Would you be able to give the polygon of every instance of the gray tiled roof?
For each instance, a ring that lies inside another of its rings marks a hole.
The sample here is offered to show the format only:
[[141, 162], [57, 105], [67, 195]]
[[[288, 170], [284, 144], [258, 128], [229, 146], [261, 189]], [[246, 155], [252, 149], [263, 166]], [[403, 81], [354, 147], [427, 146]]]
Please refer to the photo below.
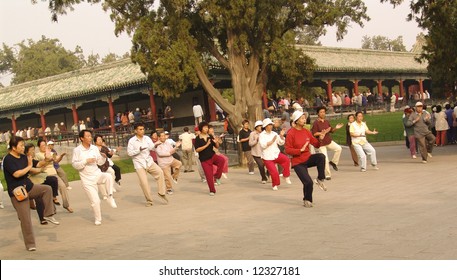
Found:
[[139, 66], [132, 63], [130, 59], [125, 59], [112, 63], [78, 70], [42, 79], [0, 89], [0, 110], [7, 110], [64, 100], [70, 99], [96, 93], [103, 93], [115, 89], [124, 88], [132, 85], [141, 84], [146, 82], [146, 77], [141, 71]]
[[381, 72], [404, 73], [427, 73], [427, 64], [422, 64], [414, 60], [418, 53], [382, 51], [359, 49], [337, 48], [314, 46], [302, 46], [296, 46], [302, 49], [304, 53], [314, 59], [317, 66], [317, 71], [322, 72]]
[[[138, 65], [132, 63], [130, 59], [124, 59], [116, 62], [70, 72], [63, 74], [4, 88], [0, 90], [0, 110], [4, 111], [33, 106], [64, 100], [70, 100], [74, 98], [120, 89], [134, 85], [147, 83], [147, 79]], [[311, 46], [297, 46], [316, 61], [318, 66], [317, 71], [324, 72], [382, 72], [405, 73], [427, 73], [426, 65], [418, 63], [414, 58], [417, 54], [405, 52], [394, 52], [354, 49]]]

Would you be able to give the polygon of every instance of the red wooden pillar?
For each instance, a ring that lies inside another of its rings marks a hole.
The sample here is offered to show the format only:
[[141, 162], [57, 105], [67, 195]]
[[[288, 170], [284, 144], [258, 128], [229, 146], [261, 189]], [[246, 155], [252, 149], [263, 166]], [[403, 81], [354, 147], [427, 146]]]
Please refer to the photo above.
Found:
[[262, 94], [262, 98], [264, 107], [266, 110], [268, 107], [268, 101], [266, 91], [266, 90], [265, 88]]
[[157, 130], [158, 124], [157, 119], [156, 106], [154, 97], [154, 93], [153, 89], [150, 89], [149, 92], [149, 97], [151, 112], [153, 119], [154, 126]]
[[423, 87], [423, 80], [421, 79], [419, 79], [419, 88], [422, 98], [423, 101], [425, 99], [425, 95]]
[[382, 96], [382, 80], [378, 80], [377, 82], [378, 90], [378, 95]]
[[332, 90], [332, 82], [331, 80], [327, 80], [327, 97], [331, 105], [333, 105]]
[[17, 130], [16, 120], [14, 114], [12, 116], [12, 129], [13, 133], [11, 134], [15, 134]]
[[72, 113], [74, 124], [78, 124], [79, 122], [78, 113], [77, 115], [76, 105], [74, 104], [72, 104]]
[[400, 79], [400, 87], [399, 85], [400, 89], [400, 96], [403, 97], [404, 97], [405, 93], [404, 90], [404, 86], [403, 81], [404, 80]]
[[115, 130], [114, 120], [115, 116], [114, 115], [114, 108], [113, 104], [112, 99], [110, 96], [108, 99], [109, 108], [109, 112], [111, 132], [114, 133], [115, 133], [116, 129]]
[[354, 94], [358, 96], [359, 94], [358, 84], [358, 80], [356, 79], [353, 81], [354, 85]]
[[44, 113], [42, 109], [40, 112], [41, 123], [43, 131], [44, 132], [46, 128], [46, 123]]
[[208, 101], [210, 116], [210, 121], [215, 121], [216, 119], [216, 111], [215, 104], [216, 106], [214, 99], [209, 96], [209, 93], [208, 95]]

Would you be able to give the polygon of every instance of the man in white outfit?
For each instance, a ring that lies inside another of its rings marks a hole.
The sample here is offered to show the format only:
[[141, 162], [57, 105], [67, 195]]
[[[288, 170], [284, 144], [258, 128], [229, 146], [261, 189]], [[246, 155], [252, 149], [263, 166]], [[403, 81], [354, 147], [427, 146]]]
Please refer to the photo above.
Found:
[[151, 193], [151, 189], [148, 184], [147, 173], [151, 174], [157, 182], [158, 188], [158, 195], [165, 203], [169, 202], [165, 194], [166, 190], [165, 183], [164, 174], [162, 170], [154, 161], [149, 152], [155, 150], [154, 144], [150, 137], [145, 136], [144, 125], [140, 123], [134, 125], [135, 135], [129, 140], [127, 150], [128, 155], [132, 158], [133, 164], [140, 182], [140, 186], [146, 199], [146, 207], [152, 206], [153, 202]]
[[72, 161], [72, 166], [79, 171], [80, 176], [82, 183], [84, 189], [93, 209], [95, 220], [95, 225], [101, 225], [102, 218], [101, 216], [100, 199], [98, 193], [98, 185], [104, 184], [108, 195], [107, 201], [111, 206], [113, 208], [118, 208], [113, 197], [114, 180], [110, 174], [106, 173], [102, 173], [98, 166], [104, 164], [106, 160], [106, 156], [104, 154], [100, 154], [99, 150], [96, 146], [92, 145], [92, 133], [88, 130], [82, 130], [79, 134], [79, 138], [81, 143], [78, 147], [74, 149]]

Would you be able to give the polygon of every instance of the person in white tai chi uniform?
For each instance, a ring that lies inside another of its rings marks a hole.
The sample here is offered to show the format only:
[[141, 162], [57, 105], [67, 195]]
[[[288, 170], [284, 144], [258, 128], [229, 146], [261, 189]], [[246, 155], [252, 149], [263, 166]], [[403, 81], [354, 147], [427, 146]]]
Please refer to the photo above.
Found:
[[114, 181], [113, 177], [108, 173], [103, 173], [98, 166], [104, 164], [106, 160], [106, 155], [100, 153], [98, 148], [92, 144], [92, 133], [88, 130], [83, 130], [79, 133], [79, 137], [81, 144], [73, 150], [72, 166], [79, 171], [79, 173], [83, 187], [93, 209], [95, 220], [95, 225], [101, 225], [102, 218], [101, 216], [100, 199], [98, 193], [98, 185], [104, 184], [108, 195], [107, 201], [111, 206], [113, 208], [118, 208], [113, 197]]

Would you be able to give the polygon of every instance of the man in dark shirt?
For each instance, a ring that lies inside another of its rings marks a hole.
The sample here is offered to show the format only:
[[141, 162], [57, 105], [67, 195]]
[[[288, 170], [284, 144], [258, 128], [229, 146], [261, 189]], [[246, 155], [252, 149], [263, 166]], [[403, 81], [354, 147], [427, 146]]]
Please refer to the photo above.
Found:
[[248, 166], [249, 174], [252, 175], [254, 174], [254, 170], [255, 164], [254, 160], [251, 154], [251, 148], [249, 145], [249, 138], [251, 131], [249, 128], [249, 121], [244, 119], [242, 123], [243, 127], [239, 132], [239, 142], [241, 143], [242, 151], [244, 155], [246, 158]]
[[[337, 124], [335, 128], [332, 128], [328, 120], [325, 119], [326, 115], [326, 108], [324, 107], [317, 108], [318, 115], [318, 119], [314, 123], [312, 129], [312, 134], [316, 137], [324, 137], [320, 145], [319, 152], [325, 155], [326, 160], [325, 171], [327, 180], [331, 180], [331, 174], [329, 166], [330, 164], [336, 172], [339, 168], [337, 167], [342, 150], [342, 147], [332, 140], [330, 133], [332, 133], [341, 128], [344, 125], [341, 123]], [[328, 160], [327, 150], [334, 151], [334, 155], [331, 161]]]

